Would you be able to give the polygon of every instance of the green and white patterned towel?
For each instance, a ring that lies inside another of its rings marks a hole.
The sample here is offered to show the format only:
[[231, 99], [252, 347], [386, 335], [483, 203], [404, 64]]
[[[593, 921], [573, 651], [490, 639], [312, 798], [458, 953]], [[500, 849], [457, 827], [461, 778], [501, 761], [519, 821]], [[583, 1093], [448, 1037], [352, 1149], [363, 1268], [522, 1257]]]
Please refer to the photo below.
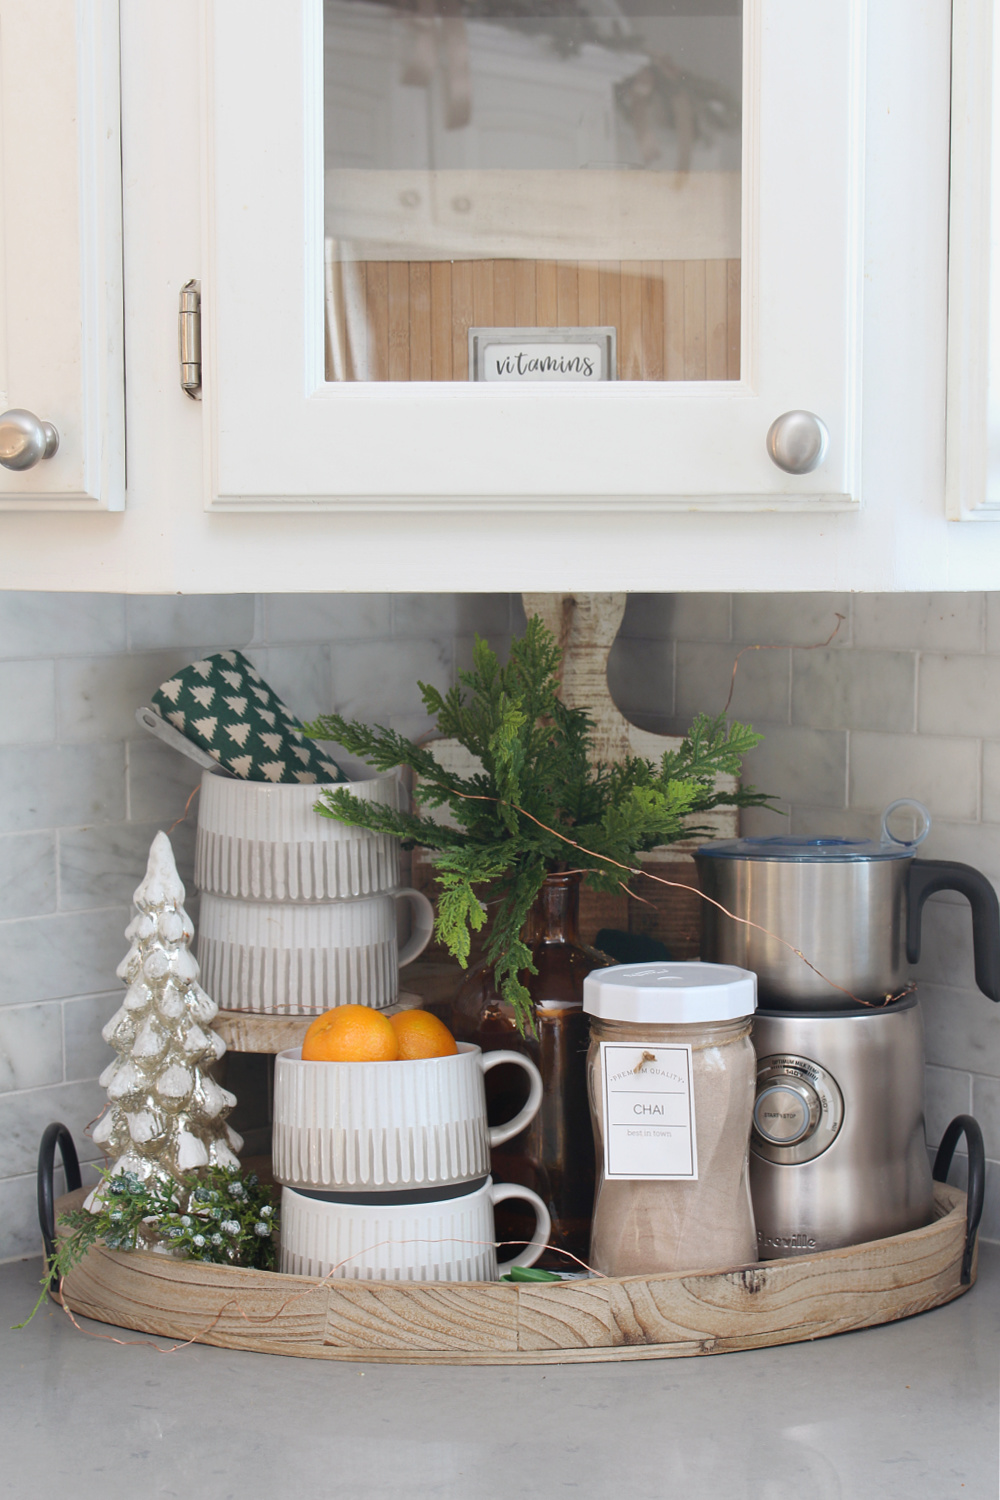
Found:
[[247, 780], [277, 783], [332, 783], [348, 779], [340, 767], [325, 756], [318, 745], [303, 734], [297, 721], [244, 655], [236, 650], [225, 651], [191, 664], [159, 687], [150, 701], [157, 713], [234, 774]]

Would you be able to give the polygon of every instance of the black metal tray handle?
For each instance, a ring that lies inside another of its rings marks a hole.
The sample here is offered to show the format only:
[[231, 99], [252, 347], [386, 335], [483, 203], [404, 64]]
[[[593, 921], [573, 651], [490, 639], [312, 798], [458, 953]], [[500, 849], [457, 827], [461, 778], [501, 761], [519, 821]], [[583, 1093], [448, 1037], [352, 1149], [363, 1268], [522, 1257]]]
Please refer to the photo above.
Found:
[[950, 1122], [943, 1135], [935, 1157], [932, 1174], [935, 1181], [946, 1183], [956, 1145], [964, 1133], [968, 1151], [967, 1224], [966, 1241], [961, 1270], [961, 1285], [970, 1284], [973, 1253], [984, 1202], [985, 1182], [985, 1148], [981, 1129], [975, 1118], [969, 1115], [959, 1115]]
[[58, 1146], [65, 1174], [67, 1191], [71, 1192], [83, 1186], [77, 1153], [70, 1131], [62, 1124], [54, 1121], [44, 1131], [39, 1148], [37, 1172], [37, 1206], [47, 1268], [51, 1268], [56, 1246], [55, 1203], [54, 1186], [55, 1154]]

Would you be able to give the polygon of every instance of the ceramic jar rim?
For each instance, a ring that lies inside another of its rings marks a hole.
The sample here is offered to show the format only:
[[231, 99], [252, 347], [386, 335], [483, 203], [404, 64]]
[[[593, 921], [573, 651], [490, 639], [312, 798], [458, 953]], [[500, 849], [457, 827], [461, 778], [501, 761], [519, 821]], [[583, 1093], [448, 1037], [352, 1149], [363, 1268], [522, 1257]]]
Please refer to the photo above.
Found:
[[368, 777], [332, 782], [319, 782], [309, 783], [256, 781], [225, 774], [222, 767], [204, 767], [202, 775], [211, 776], [218, 783], [228, 783], [241, 788], [264, 790], [272, 793], [287, 794], [297, 794], [310, 793], [314, 796], [327, 789], [340, 788], [351, 790], [384, 781], [399, 780], [398, 772], [390, 771]]
[[[314, 1068], [318, 1067], [347, 1069], [361, 1067], [376, 1067], [382, 1070], [386, 1065], [385, 1061], [370, 1060], [350, 1061], [320, 1060], [304, 1060], [301, 1055], [301, 1046], [282, 1050], [277, 1055], [277, 1061]], [[443, 1056], [427, 1058], [409, 1059], [397, 1059], [390, 1065], [394, 1067], [448, 1063], [455, 1065], [461, 1058], [474, 1054], [481, 1054], [481, 1049], [478, 1044], [456, 1041], [457, 1053]]]

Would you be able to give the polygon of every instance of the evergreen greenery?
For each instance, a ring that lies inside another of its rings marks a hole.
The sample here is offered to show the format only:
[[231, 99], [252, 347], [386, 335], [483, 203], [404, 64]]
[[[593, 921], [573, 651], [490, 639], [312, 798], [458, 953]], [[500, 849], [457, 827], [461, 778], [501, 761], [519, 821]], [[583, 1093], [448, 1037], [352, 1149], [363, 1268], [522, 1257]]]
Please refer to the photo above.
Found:
[[61, 1235], [43, 1277], [41, 1294], [26, 1324], [50, 1292], [99, 1240], [112, 1250], [167, 1249], [186, 1258], [265, 1270], [274, 1270], [279, 1219], [268, 1188], [260, 1184], [256, 1174], [233, 1167], [212, 1166], [165, 1181], [155, 1173], [145, 1180], [128, 1171], [104, 1173], [93, 1211], [82, 1207], [60, 1216]]
[[435, 874], [439, 890], [436, 934], [464, 967], [470, 954], [471, 933], [484, 927], [489, 902], [493, 916], [484, 951], [501, 994], [513, 1006], [521, 1028], [531, 1023], [530, 996], [521, 976], [535, 969], [521, 929], [548, 872], [582, 868], [592, 889], [611, 892], [622, 885], [637, 852], [710, 832], [697, 817], [719, 806], [766, 806], [767, 797], [751, 788], [716, 791], [718, 774], [738, 775], [743, 756], [761, 740], [749, 726], [703, 715], [696, 718], [681, 746], [655, 763], [634, 756], [612, 766], [590, 763], [592, 721], [585, 710], [565, 707], [558, 695], [561, 651], [539, 617], [531, 618], [524, 636], [513, 641], [506, 667], [477, 635], [472, 668], [446, 695], [421, 682], [422, 699], [441, 736], [455, 738], [481, 761], [482, 771], [466, 779], [442, 769], [431, 752], [389, 728], [349, 722], [334, 713], [305, 727], [310, 737], [335, 741], [382, 773], [406, 765], [419, 776], [419, 800], [424, 809], [447, 808], [458, 828], [359, 799], [344, 786], [322, 790], [317, 812], [436, 851]]

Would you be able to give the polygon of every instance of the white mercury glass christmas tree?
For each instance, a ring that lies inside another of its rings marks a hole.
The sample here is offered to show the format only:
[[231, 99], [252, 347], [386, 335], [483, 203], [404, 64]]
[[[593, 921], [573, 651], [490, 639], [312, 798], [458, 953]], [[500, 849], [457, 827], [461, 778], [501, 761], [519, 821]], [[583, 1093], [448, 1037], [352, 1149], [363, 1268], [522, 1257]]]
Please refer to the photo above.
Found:
[[146, 876], [133, 896], [138, 912], [125, 931], [132, 947], [116, 972], [128, 985], [123, 1004], [103, 1029], [103, 1037], [119, 1054], [99, 1078], [108, 1091], [109, 1108], [93, 1130], [93, 1139], [115, 1157], [113, 1173], [127, 1171], [146, 1181], [155, 1175], [164, 1181], [205, 1165], [238, 1166], [236, 1154], [243, 1141], [224, 1121], [237, 1100], [207, 1073], [226, 1050], [224, 1041], [209, 1027], [219, 1008], [198, 983], [199, 967], [189, 948], [195, 930], [183, 906], [185, 895], [168, 837], [159, 831], [151, 846]]

